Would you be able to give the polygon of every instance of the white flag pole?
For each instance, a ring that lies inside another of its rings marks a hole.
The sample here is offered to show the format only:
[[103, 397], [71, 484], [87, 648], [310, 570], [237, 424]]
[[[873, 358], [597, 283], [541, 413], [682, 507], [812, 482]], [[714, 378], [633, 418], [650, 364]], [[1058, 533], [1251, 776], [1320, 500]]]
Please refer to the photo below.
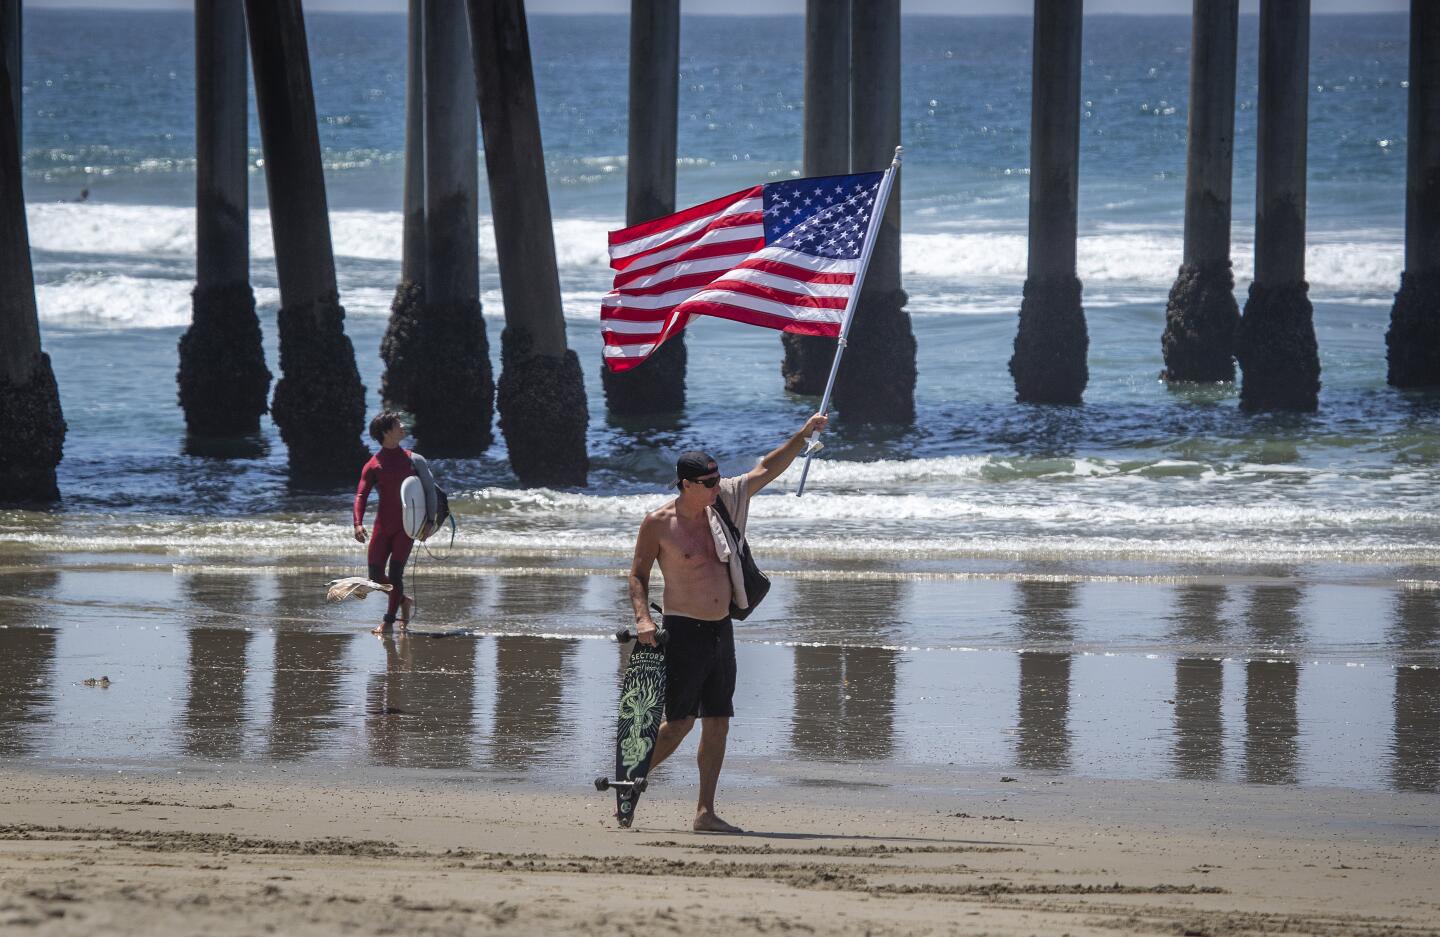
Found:
[[[897, 146], [890, 166], [885, 172], [879, 187], [862, 248], [859, 268], [842, 317], [841, 328], [832, 365], [822, 399], [819, 412], [827, 415], [833, 389], [843, 352], [847, 346], [847, 337], [886, 208], [893, 183], [893, 178], [901, 163], [903, 147]], [[802, 496], [813, 456], [822, 448], [818, 432], [811, 435], [805, 455], [805, 459], [796, 493], [797, 498]]]

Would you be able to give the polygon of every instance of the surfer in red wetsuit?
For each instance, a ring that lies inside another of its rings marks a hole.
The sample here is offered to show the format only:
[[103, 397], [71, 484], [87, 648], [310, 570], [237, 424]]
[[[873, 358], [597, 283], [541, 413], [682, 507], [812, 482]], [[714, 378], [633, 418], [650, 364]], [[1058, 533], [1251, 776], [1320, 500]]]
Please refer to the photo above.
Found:
[[370, 580], [392, 585], [387, 610], [381, 623], [372, 632], [381, 635], [398, 622], [399, 631], [407, 630], [414, 603], [404, 594], [403, 573], [415, 540], [404, 531], [400, 490], [404, 479], [417, 474], [426, 485], [427, 512], [434, 516], [433, 480], [423, 457], [398, 445], [408, 432], [397, 413], [383, 411], [370, 422], [370, 434], [382, 447], [363, 467], [353, 504], [354, 538], [364, 544], [368, 536], [363, 524], [365, 510], [371, 490], [378, 489], [378, 504], [367, 553]]

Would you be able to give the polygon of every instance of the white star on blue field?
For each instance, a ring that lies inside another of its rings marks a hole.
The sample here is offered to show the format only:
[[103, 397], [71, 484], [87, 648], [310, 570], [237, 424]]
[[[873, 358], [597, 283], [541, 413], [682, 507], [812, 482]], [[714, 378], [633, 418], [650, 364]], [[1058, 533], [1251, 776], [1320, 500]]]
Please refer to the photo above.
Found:
[[763, 189], [763, 213], [766, 244], [822, 257], [836, 259], [858, 259], [881, 181], [883, 172], [812, 178], [766, 184]]

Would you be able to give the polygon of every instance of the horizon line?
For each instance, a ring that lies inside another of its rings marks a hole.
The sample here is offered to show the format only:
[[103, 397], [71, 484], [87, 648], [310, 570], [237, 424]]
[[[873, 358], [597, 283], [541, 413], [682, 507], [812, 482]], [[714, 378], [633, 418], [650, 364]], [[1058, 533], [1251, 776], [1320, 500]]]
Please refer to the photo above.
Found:
[[[38, 13], [111, 13], [122, 12], [146, 14], [193, 14], [193, 7], [166, 8], [151, 6], [119, 6], [112, 4], [96, 6], [62, 4], [54, 6], [29, 6], [27, 15]], [[916, 18], [1033, 19], [1033, 14], [1024, 13], [966, 12], [926, 12], [922, 13], [901, 13], [902, 19]], [[1193, 17], [1188, 11], [1145, 12], [1103, 11], [1082, 13], [1085, 19], [1097, 18], [1172, 19]], [[702, 12], [682, 12], [682, 18], [805, 18], [805, 12], [758, 12], [726, 13]], [[527, 13], [527, 19], [541, 18], [584, 17], [628, 18], [631, 14], [624, 12], [583, 11], [543, 11]], [[408, 16], [405, 10], [372, 10], [314, 9], [305, 11], [304, 15]], [[1376, 11], [1352, 10], [1311, 13], [1310, 18], [1381, 16], [1408, 16], [1408, 11], [1397, 9]], [[1259, 13], [1241, 11], [1241, 18], [1258, 18]]]

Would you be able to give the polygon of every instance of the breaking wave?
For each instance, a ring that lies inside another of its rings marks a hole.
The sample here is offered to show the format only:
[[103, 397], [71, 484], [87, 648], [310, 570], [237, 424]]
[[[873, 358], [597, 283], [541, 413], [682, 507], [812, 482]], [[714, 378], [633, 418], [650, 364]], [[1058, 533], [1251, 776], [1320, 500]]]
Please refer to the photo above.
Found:
[[[36, 254], [41, 316], [44, 322], [80, 327], [137, 328], [171, 327], [188, 322], [195, 246], [194, 212], [190, 208], [137, 205], [38, 203], [29, 206], [30, 239]], [[936, 314], [1013, 310], [1025, 275], [1026, 239], [1023, 232], [914, 227], [903, 236], [902, 265], [916, 298], [911, 311]], [[1178, 268], [1183, 243], [1178, 230], [1114, 227], [1083, 235], [1079, 242], [1079, 269], [1088, 305], [1163, 301]], [[1307, 272], [1314, 299], [1368, 304], [1390, 302], [1403, 264], [1403, 244], [1393, 232], [1357, 229], [1344, 236], [1314, 236], [1307, 250]], [[357, 302], [349, 295], [358, 287], [386, 292], [394, 288], [404, 231], [399, 211], [333, 211], [330, 227], [346, 304], [364, 311], [384, 311], [390, 300]], [[598, 298], [609, 285], [606, 231], [619, 225], [619, 219], [561, 218], [555, 221], [555, 239], [567, 314], [583, 318], [598, 317]], [[257, 283], [273, 282], [273, 249], [267, 211], [251, 211], [251, 249]], [[481, 220], [480, 249], [486, 289], [494, 288], [495, 236], [487, 218]], [[1243, 232], [1237, 232], [1235, 269], [1238, 295], [1243, 298], [1251, 273], [1251, 250]]]

